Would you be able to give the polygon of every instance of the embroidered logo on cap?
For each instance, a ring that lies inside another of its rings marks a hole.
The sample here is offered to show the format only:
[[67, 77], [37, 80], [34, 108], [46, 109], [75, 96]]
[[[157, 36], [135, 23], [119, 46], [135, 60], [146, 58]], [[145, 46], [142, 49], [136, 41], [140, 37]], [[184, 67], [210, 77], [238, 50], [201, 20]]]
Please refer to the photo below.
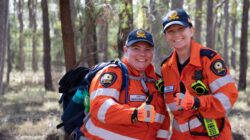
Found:
[[168, 20], [174, 20], [179, 19], [179, 17], [177, 11], [172, 11], [169, 15]]
[[146, 38], [146, 35], [144, 31], [143, 30], [139, 30], [136, 32], [136, 36], [139, 38]]

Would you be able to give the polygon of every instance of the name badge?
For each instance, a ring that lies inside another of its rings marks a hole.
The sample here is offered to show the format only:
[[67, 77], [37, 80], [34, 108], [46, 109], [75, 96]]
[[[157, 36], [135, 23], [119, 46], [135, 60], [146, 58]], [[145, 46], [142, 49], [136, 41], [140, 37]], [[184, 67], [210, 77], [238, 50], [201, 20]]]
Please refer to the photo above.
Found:
[[144, 102], [146, 100], [146, 96], [144, 95], [130, 95], [130, 101], [133, 102]]
[[167, 93], [175, 91], [174, 90], [174, 86], [172, 85], [170, 86], [165, 86], [164, 89], [164, 93]]

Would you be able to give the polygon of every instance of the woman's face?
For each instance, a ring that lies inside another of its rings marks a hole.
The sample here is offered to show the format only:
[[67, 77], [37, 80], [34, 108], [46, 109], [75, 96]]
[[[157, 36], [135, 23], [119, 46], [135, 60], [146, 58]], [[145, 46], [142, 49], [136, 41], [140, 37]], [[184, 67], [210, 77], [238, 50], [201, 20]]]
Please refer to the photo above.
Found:
[[134, 44], [133, 45], [128, 47], [124, 47], [124, 51], [126, 56], [127, 56], [128, 63], [133, 67], [140, 72], [144, 72], [146, 69], [151, 63], [153, 58], [153, 54], [154, 48], [147, 43], [145, 42], [138, 42]]
[[191, 38], [193, 35], [193, 28], [191, 27], [186, 27], [179, 25], [172, 25], [166, 29], [165, 34], [165, 39], [169, 42], [171, 46], [177, 50], [179, 49], [183, 49], [187, 47], [190, 47], [191, 42]]

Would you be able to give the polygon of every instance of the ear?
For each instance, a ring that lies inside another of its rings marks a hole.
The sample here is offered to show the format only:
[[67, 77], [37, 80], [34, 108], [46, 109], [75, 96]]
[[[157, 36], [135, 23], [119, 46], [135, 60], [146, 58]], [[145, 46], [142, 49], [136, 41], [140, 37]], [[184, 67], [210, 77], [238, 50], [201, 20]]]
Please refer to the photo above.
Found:
[[191, 35], [193, 38], [195, 31], [194, 27], [191, 27], [190, 30]]
[[128, 48], [126, 46], [123, 46], [123, 51], [126, 55]]

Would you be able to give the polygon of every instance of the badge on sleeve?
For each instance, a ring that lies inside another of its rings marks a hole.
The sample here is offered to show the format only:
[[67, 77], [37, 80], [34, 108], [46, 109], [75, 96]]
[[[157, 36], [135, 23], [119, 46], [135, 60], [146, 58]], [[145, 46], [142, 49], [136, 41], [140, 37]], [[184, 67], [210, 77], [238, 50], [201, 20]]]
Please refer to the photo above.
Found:
[[109, 72], [107, 73], [105, 73], [101, 76], [100, 81], [101, 85], [107, 88], [108, 87], [112, 85], [116, 80], [117, 76], [115, 73]]
[[218, 60], [213, 61], [210, 67], [214, 74], [215, 73], [217, 75], [221, 76], [225, 76], [227, 72], [227, 71], [224, 61], [220, 59], [216, 59]]

